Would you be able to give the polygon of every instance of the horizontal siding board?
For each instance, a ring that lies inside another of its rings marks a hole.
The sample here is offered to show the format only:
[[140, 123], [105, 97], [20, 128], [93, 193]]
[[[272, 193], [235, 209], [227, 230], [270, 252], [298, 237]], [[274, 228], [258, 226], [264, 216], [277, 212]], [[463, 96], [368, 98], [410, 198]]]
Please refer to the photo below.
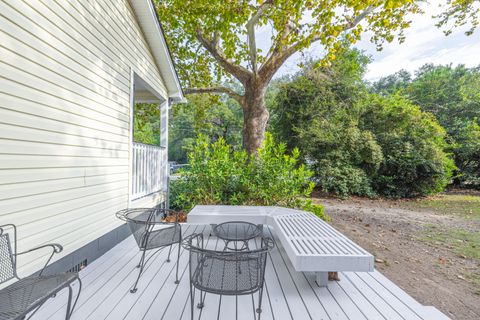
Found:
[[[111, 45], [120, 51], [124, 50], [125, 58], [131, 61], [137, 59], [136, 69], [146, 80], [150, 81], [156, 90], [163, 94], [166, 92], [163, 85], [159, 79], [154, 76], [149, 68], [157, 69], [153, 62], [149, 63], [149, 59], [138, 52], [138, 43], [134, 43], [131, 39], [125, 40], [125, 35], [121, 32], [114, 32], [120, 30], [116, 26], [115, 28], [111, 15], [115, 15], [118, 9], [111, 11], [103, 11], [103, 9], [100, 1], [79, 1], [73, 3], [81, 15], [87, 18], [87, 20], [101, 21], [105, 22], [103, 24], [93, 23], [97, 28], [98, 32], [106, 39], [112, 39]], [[137, 26], [132, 23], [128, 23], [130, 28], [134, 28]], [[120, 18], [126, 22], [125, 17]], [[159, 75], [158, 70], [154, 75]], [[126, 52], [124, 48], [130, 48]], [[134, 57], [133, 53], [139, 53]]]
[[[80, 227], [81, 223], [92, 224], [88, 220], [94, 220], [109, 215], [104, 213], [108, 210], [113, 217], [115, 213], [114, 207], [118, 207], [120, 211], [125, 206], [127, 199], [127, 194], [123, 193], [120, 193], [115, 196], [108, 198], [108, 200], [103, 199], [103, 201], [90, 202], [87, 206], [76, 208], [70, 208], [70, 210], [60, 214], [44, 218], [35, 223], [31, 223], [24, 225], [21, 227], [24, 234], [28, 234], [30, 236], [26, 240], [31, 241], [35, 241], [34, 237], [38, 237], [37, 241], [41, 241], [41, 236], [48, 232], [54, 232], [56, 229], [59, 232], [65, 232], [65, 226], [70, 223], [76, 223], [75, 227]], [[83, 215], [84, 210], [87, 210], [91, 213], [88, 215]]]
[[58, 48], [53, 46], [49, 43], [38, 38], [34, 35], [17, 25], [6, 19], [0, 23], [4, 28], [0, 32], [3, 38], [9, 39], [1, 44], [7, 49], [13, 50], [15, 52], [20, 52], [29, 58], [34, 57], [51, 66], [56, 70], [68, 70], [87, 80], [97, 84], [112, 92], [112, 95], [118, 95], [129, 94], [129, 79], [121, 75], [117, 72], [112, 73], [108, 73], [96, 66], [89, 68], [79, 60], [73, 59]]
[[[42, 243], [46, 237], [53, 240], [63, 238], [70, 238], [71, 233], [78, 229], [91, 227], [93, 229], [92, 222], [97, 222], [103, 219], [110, 220], [111, 225], [117, 222], [115, 215], [116, 212], [124, 208], [125, 204], [117, 199], [110, 199], [101, 203], [93, 204], [87, 207], [86, 208], [90, 211], [90, 215], [81, 215], [82, 211], [73, 211], [73, 214], [66, 214], [58, 215], [50, 219], [46, 219], [41, 222], [33, 226], [31, 224], [18, 229], [19, 233], [28, 234], [28, 237], [19, 237], [18, 244], [25, 249], [36, 243]], [[62, 241], [63, 243], [67, 243], [69, 241]]]
[[[84, 244], [90, 242], [84, 240], [96, 239], [120, 225], [121, 224], [109, 217], [95, 221], [101, 226], [97, 228], [93, 228], [91, 224], [81, 228], [77, 228], [66, 235], [62, 237], [57, 237], [45, 243], [52, 242], [61, 243], [64, 249], [60, 255], [55, 255], [51, 262], [55, 262], [70, 253], [81, 248]], [[43, 265], [42, 260], [45, 256], [41, 257], [36, 255], [31, 259], [26, 259], [20, 263], [19, 272], [24, 275], [30, 274], [40, 269]], [[43, 239], [47, 238], [45, 235]]]
[[8, 5], [0, 3], [0, 14], [3, 18], [0, 24], [0, 29], [7, 33], [11, 37], [16, 34], [24, 41], [34, 46], [45, 44], [50, 47], [44, 47], [55, 57], [60, 54], [68, 58], [71, 62], [80, 64], [86, 68], [90, 68], [93, 72], [97, 73], [106, 80], [116, 79], [123, 82], [128, 89], [129, 78], [126, 72], [129, 70], [115, 70], [93, 55], [87, 57], [83, 47], [79, 45], [74, 49], [71, 44], [63, 42], [40, 26], [36, 24], [32, 26], [32, 22]]
[[[83, 48], [91, 52], [94, 56], [98, 57], [108, 65], [112, 67], [115, 70], [120, 69], [127, 73], [130, 67], [122, 60], [118, 58], [118, 52], [116, 52], [108, 45], [106, 45], [99, 40], [94, 33], [79, 22], [78, 15], [73, 16], [63, 7], [59, 5], [56, 1], [50, 0], [38, 1], [33, 7], [31, 2], [27, 2], [25, 3], [38, 12], [50, 22], [58, 28], [62, 35], [69, 38], [70, 41], [80, 43]], [[128, 86], [122, 89], [128, 96], [129, 93]], [[44, 5], [39, 5], [40, 1]], [[129, 81], [127, 76], [125, 80]]]
[[42, 168], [46, 167], [53, 168], [74, 167], [96, 166], [103, 166], [110, 165], [114, 166], [127, 165], [126, 160], [128, 159], [122, 159], [102, 157], [103, 158], [98, 157], [68, 156], [29, 155], [25, 154], [20, 156], [17, 154], [0, 154], [0, 167], [4, 169], [36, 168]]
[[33, 141], [25, 141], [4, 139], [0, 138], [0, 154], [17, 154], [21, 156], [25, 154], [32, 155], [59, 156], [86, 157], [128, 159], [128, 151], [115, 149], [99, 148], [94, 148], [83, 146], [60, 145], [56, 144]]
[[86, 187], [64, 190], [53, 193], [40, 194], [22, 198], [17, 198], [0, 201], [0, 218], [7, 223], [10, 221], [15, 222], [17, 221], [10, 216], [13, 213], [21, 212], [40, 207], [55, 204], [61, 204], [67, 201], [104, 192], [122, 189], [127, 191], [128, 186], [122, 181], [118, 182], [114, 182]]
[[70, 199], [66, 198], [65, 200], [56, 203], [44, 205], [39, 207], [21, 210], [7, 215], [3, 218], [14, 219], [19, 226], [28, 225], [34, 225], [42, 220], [69, 212], [72, 210], [85, 208], [91, 205], [111, 198], [124, 197], [119, 203], [124, 203], [125, 207], [126, 204], [128, 193], [125, 188], [122, 187], [117, 189], [103, 191], [101, 190], [95, 193], [86, 194], [86, 195], [81, 194], [77, 196], [70, 195]]
[[125, 114], [129, 111], [124, 107], [128, 103], [129, 98], [126, 93], [121, 98], [108, 93], [105, 89], [101, 88], [89, 79], [84, 79], [70, 70], [66, 69], [58, 68], [58, 64], [48, 67], [48, 60], [41, 56], [29, 58], [24, 56], [22, 51], [13, 51], [0, 45], [0, 52], [3, 62], [18, 68], [23, 71], [34, 75], [46, 81], [54, 83], [60, 87], [68, 90], [73, 91], [81, 97], [101, 104], [114, 110], [121, 109], [125, 109]]
[[41, 105], [49, 105], [53, 108], [63, 110], [74, 115], [82, 116], [82, 111], [87, 119], [95, 119], [103, 124], [101, 126], [97, 125], [97, 128], [105, 127], [107, 131], [111, 128], [114, 130], [119, 131], [119, 134], [127, 135], [128, 131], [128, 123], [122, 120], [114, 118], [110, 115], [105, 114], [89, 108], [84, 108], [74, 102], [69, 101], [45, 91], [28, 85], [23, 82], [20, 82], [0, 76], [0, 92], [9, 95], [21, 98], [25, 100], [33, 102], [36, 101]]
[[67, 189], [80, 188], [116, 181], [128, 181], [128, 173], [117, 173], [119, 174], [105, 175], [101, 175], [90, 177], [79, 177], [75, 178], [33, 182], [9, 185], [0, 185], [0, 200], [10, 199], [31, 196], [31, 195], [42, 194], [59, 191]]
[[66, 111], [48, 107], [32, 101], [6, 94], [0, 92], [0, 98], [3, 105], [0, 106], [0, 122], [5, 124], [39, 129], [73, 135], [93, 138], [95, 139], [126, 143], [128, 142], [128, 131], [87, 117], [88, 111], [84, 117], [70, 113]]
[[[40, 1], [30, 2], [31, 8], [25, 1], [19, 0], [3, 0], [5, 5], [1, 7], [6, 16], [19, 25], [24, 27], [29, 26], [26, 30], [37, 37], [55, 45], [63, 51], [68, 50], [74, 51], [65, 51], [71, 56], [76, 58], [79, 57], [83, 58], [87, 61], [86, 65], [98, 65], [103, 72], [121, 73], [120, 74], [128, 84], [129, 79], [126, 73], [128, 70], [128, 65], [124, 63], [119, 59], [111, 60], [109, 64], [105, 64], [104, 60], [93, 52], [86, 49], [91, 45], [85, 41], [79, 41], [68, 32], [68, 27], [66, 31], [58, 27], [49, 20], [54, 16], [51, 14], [46, 18], [37, 12], [33, 7], [37, 9], [43, 6]], [[96, 22], [102, 24], [102, 18]]]
[[115, 151], [128, 152], [128, 144], [124, 143], [117, 143], [104, 140], [100, 140], [97, 138], [84, 137], [76, 135], [71, 135], [59, 132], [55, 132], [25, 127], [21, 127], [9, 124], [0, 123], [0, 139], [5, 139], [16, 140], [26, 142], [34, 142], [54, 145], [67, 146], [75, 146], [87, 148], [91, 148], [108, 151], [111, 150]]
[[[139, 50], [140, 55], [147, 58], [145, 62], [148, 64], [148, 69], [153, 69], [155, 73], [154, 81], [158, 83], [159, 87], [165, 90], [161, 76], [160, 72], [154, 62], [155, 60], [148, 45], [145, 40], [143, 32], [140, 27], [129, 2], [124, 0], [119, 0], [123, 5], [119, 6], [117, 1], [114, 3], [108, 0], [100, 2], [100, 5], [103, 9], [104, 14], [113, 13], [111, 21], [113, 21], [118, 28], [123, 29], [126, 41], [130, 43], [128, 44]], [[128, 28], [126, 23], [126, 21], [130, 22]]]
[[0, 67], [2, 70], [2, 78], [18, 83], [23, 87], [27, 87], [36, 91], [35, 94], [39, 93], [47, 94], [57, 98], [76, 105], [81, 108], [91, 110], [98, 113], [97, 117], [103, 117], [106, 122], [120, 123], [124, 122], [123, 126], [126, 127], [128, 126], [129, 117], [126, 113], [126, 109], [124, 110], [117, 109], [103, 105], [92, 99], [85, 98], [77, 93], [74, 88], [66, 88], [49, 80], [44, 79], [34, 74], [0, 61]]
[[128, 173], [128, 169], [127, 166], [106, 166], [102, 167], [90, 167], [68, 168], [41, 168], [31, 169], [9, 170], [0, 170], [0, 185], [11, 184], [19, 184], [40, 181], [46, 181], [82, 177], [90, 177], [102, 175], [106, 175], [124, 173]]
[[[55, 242], [62, 244], [65, 250], [56, 260], [89, 243], [123, 223], [115, 217], [115, 212], [128, 206], [129, 190], [131, 109], [130, 102], [131, 75], [132, 70], [159, 94], [167, 98], [166, 88], [155, 61], [128, 1], [108, 2], [98, 0], [84, 1], [40, 0], [5, 0], [0, 3], [0, 98], [0, 223], [16, 223], [19, 227], [19, 242], [21, 250], [46, 243]], [[19, 265], [21, 273], [27, 274], [38, 270], [46, 256], [46, 252], [27, 256]], [[152, 196], [140, 200], [138, 204], [153, 206], [162, 201], [162, 196]]]

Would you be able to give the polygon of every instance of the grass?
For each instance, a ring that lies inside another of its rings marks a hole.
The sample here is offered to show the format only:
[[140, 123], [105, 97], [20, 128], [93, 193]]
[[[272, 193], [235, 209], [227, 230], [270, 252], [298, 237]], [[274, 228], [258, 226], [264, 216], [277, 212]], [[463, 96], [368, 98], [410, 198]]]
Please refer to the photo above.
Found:
[[[473, 259], [480, 263], [480, 231], [471, 231], [460, 229], [448, 229], [434, 225], [429, 225], [424, 235], [421, 239], [422, 240], [432, 244], [445, 246], [449, 248], [460, 257]], [[476, 287], [475, 292], [476, 295], [480, 295], [480, 272], [465, 272], [464, 276]]]
[[476, 296], [477, 295], [480, 295], [480, 273], [467, 273], [465, 274], [467, 278], [468, 279], [473, 283], [474, 283], [477, 288], [475, 291]]
[[480, 196], [476, 195], [448, 194], [444, 194], [433, 197], [429, 197], [415, 201], [407, 202], [405, 205], [421, 209], [428, 209], [437, 213], [446, 215], [459, 216], [463, 218], [480, 220]]
[[427, 230], [422, 240], [435, 244], [441, 244], [451, 248], [458, 255], [462, 257], [474, 259], [480, 261], [480, 231], [471, 231], [460, 229], [449, 229], [441, 228], [435, 225], [430, 225]]

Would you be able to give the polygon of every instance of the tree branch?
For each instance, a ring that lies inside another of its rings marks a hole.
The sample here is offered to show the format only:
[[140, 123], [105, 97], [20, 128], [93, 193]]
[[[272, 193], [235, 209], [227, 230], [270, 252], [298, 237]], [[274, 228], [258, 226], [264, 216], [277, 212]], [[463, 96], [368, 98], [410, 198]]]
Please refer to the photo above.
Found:
[[243, 108], [244, 96], [239, 94], [233, 90], [227, 87], [217, 86], [219, 87], [194, 88], [188, 88], [184, 90], [185, 95], [186, 94], [190, 94], [209, 93], [224, 93], [228, 95], [232, 98], [235, 99]]
[[239, 80], [243, 84], [245, 84], [251, 76], [251, 72], [247, 69], [241, 66], [236, 64], [227, 58], [224, 54], [222, 50], [218, 45], [218, 35], [212, 41], [206, 38], [201, 30], [197, 28], [196, 34], [197, 38], [202, 45], [209, 51], [211, 55], [215, 58], [222, 68]]
[[261, 4], [258, 9], [252, 16], [249, 20], [246, 25], [247, 33], [249, 48], [249, 53], [253, 72], [256, 73], [257, 71], [257, 57], [256, 44], [255, 31], [255, 27], [258, 23], [258, 22], [262, 15], [265, 11], [273, 2], [272, 0], [268, 0]]
[[366, 16], [374, 11], [375, 7], [371, 6], [368, 6], [365, 10], [356, 17], [355, 16], [354, 20], [343, 30], [346, 31], [354, 27], [363, 20]]
[[[270, 56], [267, 60], [261, 67], [259, 72], [262, 79], [268, 82], [288, 58], [296, 52], [301, 49], [302, 43], [299, 41], [286, 48], [281, 51], [281, 44], [280, 42], [278, 48], [276, 47]], [[353, 28], [365, 18], [369, 14], [373, 12], [375, 8], [373, 6], [369, 6], [357, 16], [349, 23], [344, 26], [343, 32]], [[320, 34], [313, 34], [309, 36], [311, 36], [310, 43], [311, 44], [320, 40], [322, 35]], [[284, 34], [282, 37], [285, 36], [288, 36]]]

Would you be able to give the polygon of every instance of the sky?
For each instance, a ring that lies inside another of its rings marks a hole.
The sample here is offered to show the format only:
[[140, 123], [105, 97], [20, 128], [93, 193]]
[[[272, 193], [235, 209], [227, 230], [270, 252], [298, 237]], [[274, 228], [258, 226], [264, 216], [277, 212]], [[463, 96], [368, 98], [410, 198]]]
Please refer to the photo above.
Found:
[[[364, 78], [369, 81], [374, 81], [400, 70], [404, 69], [412, 73], [426, 63], [459, 65], [463, 64], [469, 67], [480, 66], [480, 29], [470, 36], [466, 36], [463, 32], [469, 28], [457, 28], [450, 36], [445, 36], [442, 30], [435, 27], [435, 20], [431, 17], [439, 12], [438, 1], [430, 1], [430, 3], [423, 6], [424, 15], [411, 15], [412, 24], [410, 28], [406, 30], [406, 41], [400, 45], [396, 39], [391, 43], [386, 43], [383, 50], [379, 52], [368, 40], [368, 35], [364, 35], [363, 39], [354, 46], [366, 52], [373, 59]], [[297, 53], [288, 60], [277, 73], [276, 77], [293, 73], [299, 70], [298, 65], [302, 58], [301, 54]], [[304, 52], [307, 56], [321, 57], [321, 46], [314, 45]], [[268, 35], [269, 30], [259, 30], [260, 37]]]

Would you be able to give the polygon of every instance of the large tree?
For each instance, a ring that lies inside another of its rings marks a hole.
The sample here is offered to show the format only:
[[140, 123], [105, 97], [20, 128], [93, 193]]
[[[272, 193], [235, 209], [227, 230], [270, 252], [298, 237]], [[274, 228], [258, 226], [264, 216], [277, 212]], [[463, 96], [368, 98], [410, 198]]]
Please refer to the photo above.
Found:
[[[304, 50], [316, 42], [321, 44], [325, 62], [332, 60], [345, 42], [354, 43], [359, 40], [364, 32], [371, 34], [371, 39], [380, 49], [384, 41], [392, 41], [396, 36], [403, 42], [403, 30], [409, 26], [408, 13], [420, 12], [415, 0], [370, 0], [362, 1], [340, 0], [165, 0], [155, 0], [159, 19], [163, 23], [179, 74], [187, 93], [226, 93], [242, 106], [244, 116], [243, 133], [243, 145], [248, 153], [255, 153], [262, 143], [269, 114], [265, 104], [265, 96], [268, 84], [285, 61], [295, 53]], [[257, 46], [257, 36], [260, 30], [270, 35], [266, 37], [269, 47], [264, 49], [265, 37], [261, 45]], [[241, 83], [242, 90], [235, 90], [228, 86], [220, 85], [227, 79]]]

